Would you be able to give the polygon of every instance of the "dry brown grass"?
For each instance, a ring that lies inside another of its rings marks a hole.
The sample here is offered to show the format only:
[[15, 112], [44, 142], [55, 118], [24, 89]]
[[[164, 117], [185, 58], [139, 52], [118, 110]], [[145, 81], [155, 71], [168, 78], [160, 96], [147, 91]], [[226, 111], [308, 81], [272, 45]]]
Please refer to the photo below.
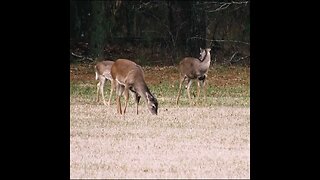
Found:
[[[125, 117], [116, 114], [116, 108], [113, 101], [111, 107], [107, 107], [94, 102], [96, 82], [94, 78], [93, 64], [70, 64], [70, 80], [75, 86], [71, 88], [70, 101], [70, 123], [71, 127], [70, 146], [70, 177], [75, 179], [84, 178], [98, 178], [102, 179], [115, 178], [224, 178], [231, 179], [250, 178], [250, 109], [249, 105], [250, 67], [218, 66], [212, 66], [208, 75], [208, 87], [212, 87], [208, 99], [199, 106], [182, 105], [178, 107], [174, 105], [176, 91], [174, 86], [178, 83], [179, 75], [176, 67], [143, 67], [145, 72], [146, 80], [157, 96], [160, 103], [159, 116], [153, 116], [147, 111], [143, 99], [139, 109], [139, 115], [134, 114], [135, 109], [132, 103], [132, 98]], [[186, 100], [186, 95], [181, 100]], [[239, 88], [234, 90], [229, 88]]]
[[125, 117], [116, 114], [115, 104], [110, 107], [93, 104], [80, 104], [75, 102], [70, 105], [71, 126], [70, 149], [70, 178], [153, 178], [250, 178], [250, 134], [249, 129], [250, 111], [249, 107], [160, 107], [158, 116], [153, 116], [147, 111], [145, 106], [140, 106], [139, 116], [134, 113], [134, 106], [130, 105]]

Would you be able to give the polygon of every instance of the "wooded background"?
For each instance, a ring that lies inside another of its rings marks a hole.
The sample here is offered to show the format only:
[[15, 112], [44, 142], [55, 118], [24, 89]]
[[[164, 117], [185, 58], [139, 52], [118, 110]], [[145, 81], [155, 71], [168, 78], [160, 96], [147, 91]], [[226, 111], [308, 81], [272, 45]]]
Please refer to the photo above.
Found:
[[206, 1], [186, 1], [168, 0], [164, 1], [148, 0], [129, 1], [121, 0], [98, 1], [80, 0], [82, 1], [70, 0], [70, 62], [78, 61], [80, 56], [84, 60], [94, 61], [97, 57], [113, 60], [120, 58], [127, 58], [144, 65], [176, 65], [184, 56], [190, 56], [198, 58], [200, 52], [199, 48], [211, 48], [212, 60], [215, 63], [234, 64], [241, 64], [250, 65], [250, 1], [232, 1], [228, 0]]

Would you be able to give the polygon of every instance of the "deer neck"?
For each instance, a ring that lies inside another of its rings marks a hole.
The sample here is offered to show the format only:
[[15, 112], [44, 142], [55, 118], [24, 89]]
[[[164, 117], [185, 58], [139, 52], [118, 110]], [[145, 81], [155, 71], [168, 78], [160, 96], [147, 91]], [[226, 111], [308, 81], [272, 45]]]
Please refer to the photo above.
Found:
[[211, 57], [210, 52], [206, 51], [206, 55], [204, 56], [203, 60], [199, 60], [201, 61], [200, 65], [201, 69], [207, 69], [210, 65]]
[[135, 83], [134, 88], [136, 92], [146, 100], [147, 100], [146, 94], [150, 94], [151, 95], [149, 88], [147, 86], [144, 81], [143, 82]]

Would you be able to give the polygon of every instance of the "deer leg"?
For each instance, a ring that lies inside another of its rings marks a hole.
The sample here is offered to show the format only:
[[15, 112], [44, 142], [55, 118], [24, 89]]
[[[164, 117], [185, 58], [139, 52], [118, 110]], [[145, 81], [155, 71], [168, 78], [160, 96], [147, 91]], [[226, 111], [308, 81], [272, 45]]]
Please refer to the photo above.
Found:
[[99, 93], [100, 89], [100, 83], [101, 82], [97, 83], [97, 100], [95, 101], [99, 102], [99, 95], [100, 91]]
[[189, 100], [190, 106], [192, 104], [190, 92], [190, 88], [192, 83], [192, 79], [188, 79], [187, 90], [187, 92]]
[[141, 96], [135, 91], [131, 88], [130, 87], [130, 92], [132, 96], [133, 97], [136, 104], [136, 112], [138, 116], [138, 106]]
[[107, 105], [105, 101], [104, 92], [104, 90], [105, 78], [101, 78], [100, 85], [100, 90], [104, 105]]
[[[206, 98], [206, 93], [205, 84], [207, 75], [205, 73], [202, 77], [198, 78], [199, 80], [200, 85], [203, 90], [204, 98], [205, 100]], [[198, 96], [199, 98], [199, 95]]]
[[182, 77], [184, 78], [181, 78], [179, 87], [178, 94], [176, 101], [176, 105], [178, 105], [179, 98], [181, 93], [182, 85], [182, 84], [186, 78], [187, 77]]
[[197, 82], [197, 95], [196, 102], [198, 102], [199, 97], [201, 90], [201, 83], [202, 81], [201, 80]]
[[123, 92], [123, 88], [124, 90], [123, 86], [118, 83], [117, 86], [117, 95], [116, 99], [117, 105], [117, 112], [121, 114], [122, 114], [122, 112], [120, 98]]
[[202, 88], [203, 90], [205, 95], [204, 84], [205, 86], [205, 80], [207, 76], [206, 74], [202, 75], [204, 76], [198, 77], [198, 83], [197, 98], [197, 102], [200, 96], [201, 90]]
[[136, 95], [136, 112], [138, 116], [138, 107], [141, 96], [137, 94]]
[[140, 100], [141, 96], [135, 92], [134, 94], [136, 105], [136, 112], [138, 116], [138, 107]]
[[129, 98], [129, 90], [128, 86], [125, 86], [124, 90], [125, 104], [123, 112], [123, 114], [125, 114], [128, 102]]
[[[203, 90], [204, 98], [206, 101], [206, 85], [205, 87], [206, 83], [206, 80], [205, 82], [206, 77], [202, 82], [202, 86]], [[207, 77], [207, 75], [204, 76]]]
[[111, 86], [109, 98], [108, 102], [108, 106], [110, 106], [111, 102], [112, 95], [115, 88], [115, 81], [111, 80], [110, 79], [111, 83]]
[[116, 99], [117, 107], [117, 112], [121, 114], [121, 112], [122, 114], [121, 109], [120, 96], [117, 95]]

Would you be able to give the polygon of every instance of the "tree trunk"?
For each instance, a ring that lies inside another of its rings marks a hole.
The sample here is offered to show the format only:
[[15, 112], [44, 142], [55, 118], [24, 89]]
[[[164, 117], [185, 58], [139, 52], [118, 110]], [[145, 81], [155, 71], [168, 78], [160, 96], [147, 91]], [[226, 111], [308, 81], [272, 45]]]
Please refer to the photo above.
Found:
[[104, 5], [104, 1], [93, 1], [91, 2], [92, 8], [92, 15], [90, 43], [90, 52], [91, 56], [95, 58], [99, 58], [104, 57], [103, 50], [104, 50], [105, 36], [106, 33], [105, 28], [105, 14]]
[[132, 36], [132, 29], [133, 31], [132, 25], [133, 27], [132, 18], [132, 12], [131, 12], [132, 10], [131, 9], [132, 7], [129, 1], [126, 1], [124, 2], [126, 6], [125, 5], [126, 9], [125, 7], [126, 12], [125, 10], [126, 14], [126, 26], [127, 34], [126, 32], [127, 39], [130, 39]]
[[191, 40], [189, 42], [189, 51], [193, 57], [198, 57], [199, 55], [199, 48], [206, 48], [206, 35], [207, 19], [204, 11], [196, 7], [196, 1], [194, 1], [193, 3], [192, 1], [191, 12], [191, 21], [190, 36]]
[[175, 8], [175, 1], [172, 1], [168, 0], [167, 2], [168, 12], [169, 30], [170, 31], [168, 39], [170, 46], [169, 54], [170, 53], [172, 57], [171, 63], [174, 64], [173, 62], [177, 57], [177, 40], [176, 36], [177, 32], [177, 27], [175, 27], [179, 24], [176, 19], [175, 14], [173, 11]]
[[70, 3], [70, 37], [75, 39], [75, 41], [78, 41], [80, 36], [81, 19], [80, 19], [78, 11], [77, 2], [73, 0], [71, 0]]
[[124, 2], [125, 6], [126, 22], [126, 28], [127, 32], [126, 33], [127, 41], [131, 41], [132, 43], [134, 42], [134, 38], [136, 38], [136, 14], [135, 10], [136, 11], [134, 6], [136, 5], [136, 2], [132, 1], [126, 1]]

